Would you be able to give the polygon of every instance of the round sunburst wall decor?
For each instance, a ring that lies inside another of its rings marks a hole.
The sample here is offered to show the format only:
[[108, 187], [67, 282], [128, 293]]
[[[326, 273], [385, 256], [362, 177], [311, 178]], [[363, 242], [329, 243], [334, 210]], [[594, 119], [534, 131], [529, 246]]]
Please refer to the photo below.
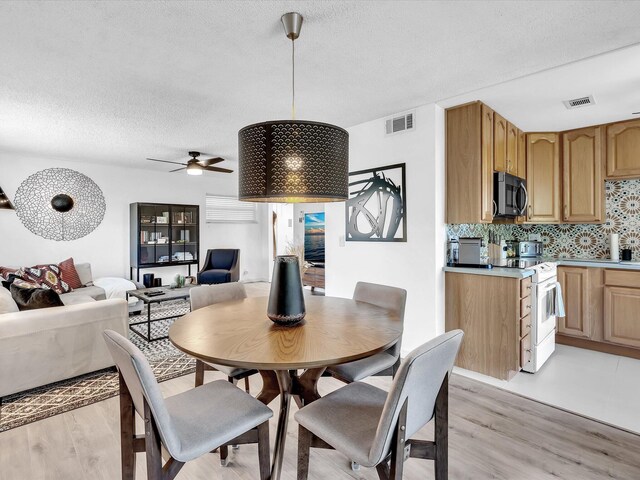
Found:
[[22, 182], [15, 195], [14, 202], [17, 216], [29, 231], [44, 238], [59, 241], [67, 241], [79, 239], [91, 233], [103, 220], [106, 208], [104, 196], [98, 185], [86, 175], [70, 169], [62, 168], [51, 168], [35, 173]]

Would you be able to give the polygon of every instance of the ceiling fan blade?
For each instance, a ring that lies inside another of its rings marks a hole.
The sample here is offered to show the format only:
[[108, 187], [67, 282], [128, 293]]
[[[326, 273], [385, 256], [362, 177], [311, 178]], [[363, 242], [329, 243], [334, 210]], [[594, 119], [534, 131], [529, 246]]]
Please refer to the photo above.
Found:
[[227, 173], [231, 173], [234, 171], [233, 170], [217, 167], [207, 166], [209, 167], [203, 167], [203, 170], [215, 172]]
[[199, 160], [202, 166], [206, 167], [212, 165], [225, 161], [223, 160], [226, 160], [220, 157], [215, 157], [217, 158], [212, 158], [204, 160]]
[[172, 161], [161, 160], [149, 158], [146, 158], [146, 160], [158, 162], [175, 164], [180, 165], [186, 166], [186, 164], [178, 162]]
[[169, 173], [177, 172], [178, 171], [185, 170], [186, 168], [187, 167], [182, 167], [180, 168], [179, 168], [169, 171]]

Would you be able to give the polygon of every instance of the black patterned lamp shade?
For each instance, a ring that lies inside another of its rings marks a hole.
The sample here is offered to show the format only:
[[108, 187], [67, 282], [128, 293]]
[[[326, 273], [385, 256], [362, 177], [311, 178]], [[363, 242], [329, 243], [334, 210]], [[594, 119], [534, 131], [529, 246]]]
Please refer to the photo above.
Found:
[[239, 200], [255, 202], [291, 203], [327, 202], [345, 201], [348, 196], [348, 169], [349, 137], [347, 131], [334, 125], [308, 121], [285, 120], [265, 122], [251, 125], [239, 130]]
[[13, 205], [6, 194], [5, 194], [1, 188], [0, 189], [0, 209], [3, 209], [14, 210], [14, 206]]

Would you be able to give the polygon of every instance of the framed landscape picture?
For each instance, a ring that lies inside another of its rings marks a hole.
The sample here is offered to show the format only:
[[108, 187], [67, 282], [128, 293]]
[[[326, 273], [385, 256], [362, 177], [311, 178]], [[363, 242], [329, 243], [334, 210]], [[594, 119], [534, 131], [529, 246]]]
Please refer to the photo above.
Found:
[[405, 163], [352, 172], [349, 173], [349, 197], [346, 203], [346, 241], [405, 242], [407, 238], [406, 215]]
[[317, 265], [324, 265], [325, 261], [325, 212], [318, 212], [316, 213], [305, 213], [304, 257], [305, 261]]

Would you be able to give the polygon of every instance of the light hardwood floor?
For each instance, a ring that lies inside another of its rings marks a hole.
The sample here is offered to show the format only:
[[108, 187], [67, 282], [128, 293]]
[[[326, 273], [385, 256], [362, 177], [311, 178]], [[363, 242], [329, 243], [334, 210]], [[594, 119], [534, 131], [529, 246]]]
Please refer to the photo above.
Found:
[[[519, 480], [568, 479], [593, 480], [606, 478], [631, 480], [640, 478], [640, 437], [518, 396], [460, 376], [454, 376], [450, 393], [450, 479], [510, 479]], [[114, 398], [5, 432], [0, 434], [0, 480], [79, 479], [101, 479], [110, 480], [119, 478], [118, 401]], [[208, 455], [187, 464], [177, 478], [185, 480], [208, 479], [257, 479], [257, 451], [255, 446], [247, 445], [230, 453], [231, 463], [225, 468], [219, 466], [217, 455]], [[362, 468], [359, 472], [351, 471], [347, 459], [333, 451], [313, 450], [310, 479], [376, 479], [375, 470]], [[291, 417], [286, 448], [283, 480], [295, 480], [297, 425]], [[406, 463], [405, 480], [433, 479], [432, 462], [411, 459]], [[173, 395], [193, 386], [193, 374], [160, 384], [165, 395]], [[325, 394], [342, 385], [333, 379], [323, 378], [320, 385], [321, 394]], [[145, 478], [144, 454], [138, 454], [137, 479]], [[390, 380], [380, 377], [370, 381], [381, 387], [387, 387]], [[252, 393], [259, 391], [261, 380], [254, 376], [251, 382]], [[417, 437], [430, 438], [432, 431], [428, 425]], [[207, 372], [206, 381], [223, 377], [216, 372]], [[275, 426], [275, 416], [271, 423], [272, 445]], [[277, 400], [270, 406], [277, 409]]]
[[[482, 480], [487, 479], [529, 480], [562, 479], [574, 480], [619, 479], [632, 480], [640, 478], [640, 437], [536, 402], [479, 382], [457, 375], [452, 380], [450, 395], [450, 479]], [[8, 431], [0, 434], [0, 480], [33, 480], [50, 479], [61, 480], [100, 479], [111, 480], [120, 478], [118, 406], [117, 397]], [[230, 464], [227, 468], [220, 467], [217, 455], [211, 454], [187, 464], [178, 476], [178, 480], [215, 479], [233, 480], [258, 478], [256, 445], [244, 445], [237, 451], [230, 450]], [[353, 473], [346, 458], [333, 451], [312, 450], [309, 480], [330, 479], [378, 479], [375, 470], [365, 468]], [[291, 417], [289, 427], [282, 480], [296, 479], [297, 425]], [[432, 462], [411, 458], [406, 464], [404, 479], [409, 480], [428, 480], [433, 478]], [[188, 375], [160, 384], [166, 397], [193, 387], [194, 375]], [[323, 395], [341, 386], [340, 382], [330, 378], [322, 378], [319, 389]], [[138, 453], [137, 478], [141, 480], [146, 477], [144, 455]], [[377, 376], [369, 381], [382, 388], [388, 388], [391, 379]], [[259, 391], [261, 383], [259, 376], [252, 376], [251, 389], [254, 394]], [[218, 372], [206, 372], [205, 381], [224, 378]], [[428, 426], [416, 436], [431, 439], [432, 427]], [[250, 293], [257, 294], [265, 291], [264, 286], [249, 286]], [[272, 446], [276, 420], [275, 415], [271, 422]], [[277, 410], [277, 399], [270, 406]], [[297, 408], [292, 405], [292, 417]]]

